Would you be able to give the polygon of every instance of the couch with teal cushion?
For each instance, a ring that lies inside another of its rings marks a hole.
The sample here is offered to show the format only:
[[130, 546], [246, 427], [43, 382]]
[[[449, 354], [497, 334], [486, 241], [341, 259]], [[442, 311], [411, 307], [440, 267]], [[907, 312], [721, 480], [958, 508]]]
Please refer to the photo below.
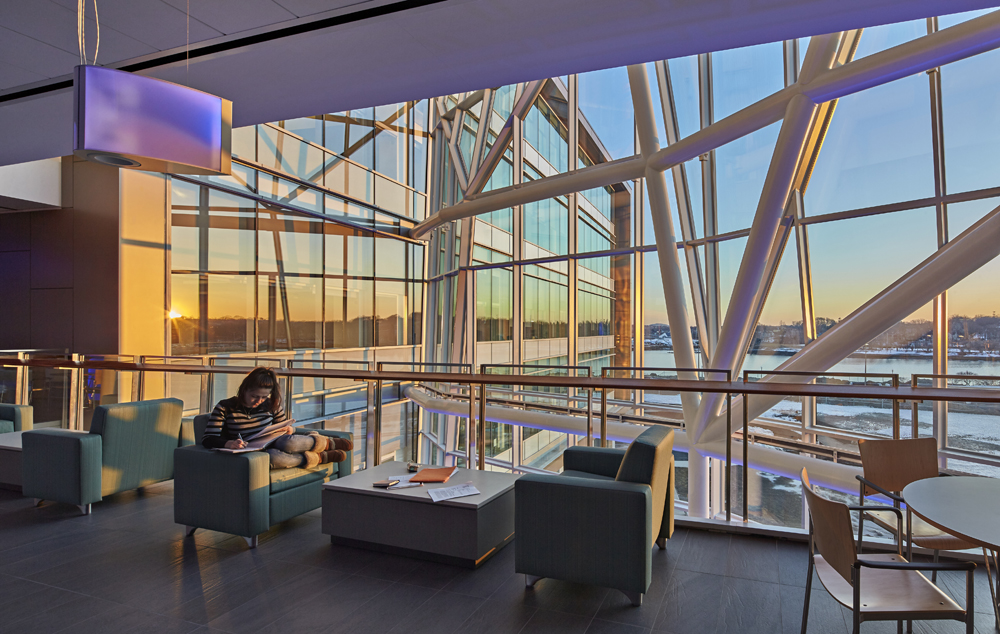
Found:
[[90, 512], [90, 505], [111, 494], [135, 489], [174, 478], [173, 452], [179, 446], [193, 443], [193, 428], [191, 424], [182, 425], [182, 400], [171, 398], [148, 401], [103, 405], [96, 408], [89, 433], [60, 429], [38, 429], [25, 432], [22, 438], [22, 474], [23, 494], [27, 497], [78, 505], [85, 514]]
[[33, 429], [33, 410], [31, 406], [4, 404], [0, 404], [0, 433], [7, 433], [17, 431], [26, 431]]
[[551, 578], [618, 589], [626, 594], [634, 605], [639, 605], [651, 582], [652, 548], [654, 541], [661, 549], [672, 534], [674, 526], [674, 481], [673, 430], [655, 425], [640, 434], [627, 450], [607, 448], [571, 447], [564, 452], [564, 471], [558, 475], [524, 475], [515, 484], [515, 570], [526, 575], [526, 583], [531, 588], [540, 578]]
[[[242, 536], [251, 548], [256, 547], [259, 535], [274, 525], [320, 507], [323, 483], [352, 474], [352, 454], [344, 462], [322, 464], [315, 468], [270, 469], [270, 455], [264, 452], [252, 452], [232, 454], [213, 451], [200, 446], [208, 416], [200, 414], [194, 422], [196, 444], [175, 450], [174, 503], [174, 518], [176, 523], [187, 526], [189, 536], [201, 528]], [[297, 429], [296, 433], [318, 432], [325, 435], [353, 440], [352, 433], [339, 431]]]

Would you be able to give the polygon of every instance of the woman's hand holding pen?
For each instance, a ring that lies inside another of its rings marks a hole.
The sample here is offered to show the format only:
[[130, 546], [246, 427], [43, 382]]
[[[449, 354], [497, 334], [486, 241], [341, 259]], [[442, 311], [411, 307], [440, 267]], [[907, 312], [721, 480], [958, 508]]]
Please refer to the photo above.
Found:
[[238, 433], [238, 439], [228, 441], [224, 444], [226, 448], [235, 449], [241, 449], [246, 447], [247, 445], [245, 441], [243, 441], [242, 436]]

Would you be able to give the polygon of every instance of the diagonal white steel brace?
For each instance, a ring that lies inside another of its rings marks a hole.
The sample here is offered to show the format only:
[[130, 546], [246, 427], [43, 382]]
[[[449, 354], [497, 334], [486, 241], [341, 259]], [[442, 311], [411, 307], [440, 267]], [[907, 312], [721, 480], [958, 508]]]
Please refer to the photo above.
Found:
[[[746, 352], [787, 237], [787, 226], [782, 233], [780, 223], [787, 207], [793, 184], [818, 106], [803, 95], [797, 93], [790, 101], [778, 137], [721, 330], [710, 364], [711, 368], [738, 370]], [[812, 38], [800, 76], [800, 81], [806, 81], [835, 64], [841, 36], [837, 33]], [[705, 394], [695, 420], [689, 428], [693, 443], [698, 443], [706, 426], [718, 415], [724, 401], [719, 394]]]
[[642, 177], [647, 165], [655, 171], [663, 171], [781, 120], [791, 99], [802, 93], [815, 103], [821, 103], [985, 52], [1000, 48], [1000, 12], [994, 12], [827, 71], [807, 83], [803, 80], [777, 92], [653, 154], [647, 159], [639, 155], [470, 197], [429, 217], [414, 228], [411, 235], [419, 239], [446, 222], [588, 189]]
[[[668, 200], [665, 173], [647, 169], [645, 174], [650, 209], [656, 241], [665, 301], [676, 363], [678, 367], [687, 368], [698, 367], [688, 320], [683, 281]], [[645, 65], [631, 65], [627, 68], [640, 147], [643, 156], [648, 156], [659, 150], [656, 136], [655, 119]], [[682, 393], [682, 405], [686, 421], [692, 421], [698, 408], [698, 396], [695, 392]], [[697, 373], [681, 372], [679, 378], [697, 380]]]
[[[796, 95], [789, 104], [788, 111], [779, 133], [773, 156], [747, 242], [715, 351], [710, 364], [712, 368], [736, 370], [739, 366], [747, 342], [754, 329], [754, 311], [765, 277], [767, 261], [786, 206], [796, 168], [817, 105], [801, 95]], [[723, 401], [717, 394], [705, 394], [696, 418], [688, 428], [695, 445], [699, 442], [706, 426], [717, 415]], [[714, 375], [717, 380], [726, 377]]]
[[[1000, 254], [1000, 205], [978, 222], [915, 267], [776, 369], [782, 371], [823, 372], [932, 300], [938, 295], [977, 270]], [[753, 397], [748, 414], [752, 420], [780, 401], [780, 397]], [[701, 441], [706, 442], [725, 438], [725, 419], [719, 416], [704, 432]], [[795, 377], [771, 375], [762, 380], [807, 383], [811, 377]], [[743, 404], [735, 399], [733, 409], [733, 420], [741, 420]]]

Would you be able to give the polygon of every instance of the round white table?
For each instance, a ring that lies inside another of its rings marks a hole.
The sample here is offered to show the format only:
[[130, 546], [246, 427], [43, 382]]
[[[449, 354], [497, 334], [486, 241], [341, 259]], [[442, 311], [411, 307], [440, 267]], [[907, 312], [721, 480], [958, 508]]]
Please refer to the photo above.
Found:
[[1000, 479], [981, 477], [953, 477], [930, 478], [911, 483], [903, 489], [902, 496], [911, 511], [930, 524], [959, 538], [982, 547], [987, 569], [987, 576], [996, 619], [996, 626], [1000, 630], [1000, 607], [997, 600], [997, 587], [993, 579], [993, 569], [997, 568], [1000, 545]]

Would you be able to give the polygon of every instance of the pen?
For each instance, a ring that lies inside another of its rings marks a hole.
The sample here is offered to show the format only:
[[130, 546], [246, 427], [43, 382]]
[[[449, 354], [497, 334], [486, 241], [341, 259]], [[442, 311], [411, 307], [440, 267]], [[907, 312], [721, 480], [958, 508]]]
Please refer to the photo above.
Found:
[[243, 438], [242, 437], [241, 433], [238, 432], [237, 435], [241, 443], [245, 444], [245, 442]]

